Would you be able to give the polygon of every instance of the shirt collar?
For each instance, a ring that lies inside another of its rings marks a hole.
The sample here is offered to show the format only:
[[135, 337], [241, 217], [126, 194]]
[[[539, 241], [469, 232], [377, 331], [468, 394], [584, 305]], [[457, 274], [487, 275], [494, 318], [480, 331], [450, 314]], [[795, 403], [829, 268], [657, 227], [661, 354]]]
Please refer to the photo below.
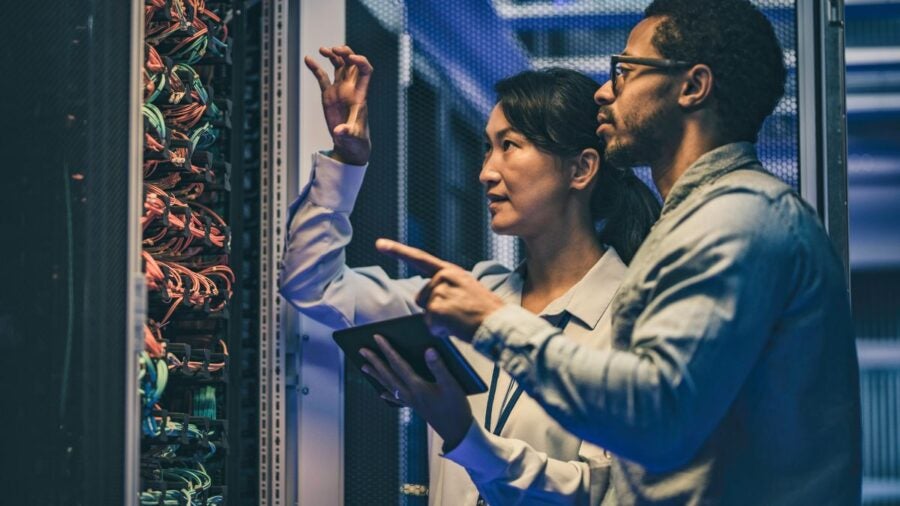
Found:
[[521, 306], [521, 297], [524, 284], [524, 277], [526, 262], [522, 261], [497, 287], [493, 289], [494, 293], [504, 301], [504, 302]]
[[737, 142], [721, 146], [706, 153], [696, 160], [675, 183], [665, 200], [661, 213], [661, 218], [675, 209], [695, 190], [700, 187], [712, 182], [729, 173], [751, 164], [758, 164], [759, 162], [754, 145], [748, 142]]
[[[553, 301], [541, 312], [540, 316], [546, 317], [553, 322], [557, 321], [563, 312], [567, 312], [593, 330], [601, 319], [618, 289], [627, 268], [613, 247], [608, 247], [603, 255], [585, 275], [582, 279], [561, 296]], [[524, 283], [525, 263], [523, 262], [516, 269], [494, 292], [507, 302], [521, 305], [521, 296]]]

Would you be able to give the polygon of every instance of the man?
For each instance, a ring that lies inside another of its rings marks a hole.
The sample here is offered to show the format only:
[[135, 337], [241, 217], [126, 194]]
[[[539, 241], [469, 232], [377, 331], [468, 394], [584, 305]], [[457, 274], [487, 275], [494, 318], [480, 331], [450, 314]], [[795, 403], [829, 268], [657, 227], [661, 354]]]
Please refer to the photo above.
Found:
[[[743, 0], [655, 0], [631, 32], [624, 53], [613, 57], [613, 75], [594, 97], [600, 106], [598, 134], [606, 140], [608, 161], [625, 166], [650, 165], [655, 183], [665, 200], [661, 218], [633, 260], [613, 307], [613, 350], [592, 350], [575, 345], [550, 325], [519, 307], [505, 304], [457, 267], [412, 248], [382, 239], [376, 245], [383, 252], [403, 259], [434, 277], [419, 296], [433, 331], [471, 340], [478, 350], [497, 361], [552, 415], [573, 432], [615, 454], [610, 480], [617, 504], [814, 504], [859, 504], [861, 475], [858, 371], [843, 268], [815, 214], [792, 189], [762, 170], [753, 147], [758, 131], [783, 94], [785, 75], [782, 53], [772, 27], [760, 11]], [[381, 375], [413, 392], [422, 384], [393, 354], [387, 353], [394, 373]]]

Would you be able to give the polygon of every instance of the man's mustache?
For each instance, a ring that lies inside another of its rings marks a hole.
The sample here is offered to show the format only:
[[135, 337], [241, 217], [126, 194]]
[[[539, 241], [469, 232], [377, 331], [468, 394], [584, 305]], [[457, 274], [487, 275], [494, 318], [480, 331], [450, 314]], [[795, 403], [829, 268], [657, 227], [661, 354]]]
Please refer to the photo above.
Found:
[[616, 119], [615, 115], [610, 106], [601, 106], [598, 111], [597, 118], [598, 124], [609, 123], [616, 124]]

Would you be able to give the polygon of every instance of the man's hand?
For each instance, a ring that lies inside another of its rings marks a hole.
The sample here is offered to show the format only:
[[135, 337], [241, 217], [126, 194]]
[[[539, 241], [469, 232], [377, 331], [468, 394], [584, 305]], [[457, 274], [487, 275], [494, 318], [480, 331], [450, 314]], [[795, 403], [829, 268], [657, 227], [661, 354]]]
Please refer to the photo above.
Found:
[[376, 248], [382, 253], [405, 262], [431, 279], [417, 296], [416, 302], [425, 309], [427, 323], [432, 334], [440, 336], [452, 335], [469, 343], [475, 332], [488, 315], [503, 307], [504, 303], [500, 298], [481, 284], [462, 268], [433, 256], [421, 250], [386, 239], [377, 239]]
[[333, 157], [340, 162], [356, 165], [363, 165], [368, 162], [371, 150], [371, 143], [368, 131], [366, 98], [373, 67], [364, 56], [356, 54], [347, 46], [329, 48], [321, 47], [319, 53], [328, 58], [334, 67], [334, 83], [330, 81], [328, 74], [309, 56], [304, 57], [304, 62], [316, 78], [322, 93], [322, 101], [326, 122], [334, 143]]
[[415, 410], [444, 440], [444, 452], [456, 447], [468, 431], [473, 421], [473, 417], [469, 403], [462, 389], [433, 348], [427, 350], [425, 354], [426, 363], [435, 378], [435, 383], [429, 382], [418, 376], [405, 360], [398, 354], [382, 336], [375, 335], [376, 342], [387, 360], [387, 365], [372, 350], [362, 349], [359, 353], [371, 364], [363, 367], [363, 372], [377, 380], [391, 394], [382, 394], [382, 398], [388, 402], [406, 405]]

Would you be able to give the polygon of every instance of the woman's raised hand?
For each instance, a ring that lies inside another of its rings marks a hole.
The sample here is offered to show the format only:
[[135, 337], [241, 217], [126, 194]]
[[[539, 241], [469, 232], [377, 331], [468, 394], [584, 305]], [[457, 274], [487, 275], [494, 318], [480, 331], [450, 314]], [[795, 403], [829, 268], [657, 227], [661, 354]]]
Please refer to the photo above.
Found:
[[329, 48], [323, 47], [318, 52], [330, 60], [334, 68], [334, 81], [330, 80], [328, 74], [309, 56], [304, 57], [304, 62], [314, 75], [321, 89], [324, 115], [334, 143], [333, 157], [341, 162], [356, 165], [363, 165], [368, 162], [371, 150], [371, 143], [368, 132], [366, 99], [369, 83], [373, 69], [366, 57], [356, 54], [347, 45]]

